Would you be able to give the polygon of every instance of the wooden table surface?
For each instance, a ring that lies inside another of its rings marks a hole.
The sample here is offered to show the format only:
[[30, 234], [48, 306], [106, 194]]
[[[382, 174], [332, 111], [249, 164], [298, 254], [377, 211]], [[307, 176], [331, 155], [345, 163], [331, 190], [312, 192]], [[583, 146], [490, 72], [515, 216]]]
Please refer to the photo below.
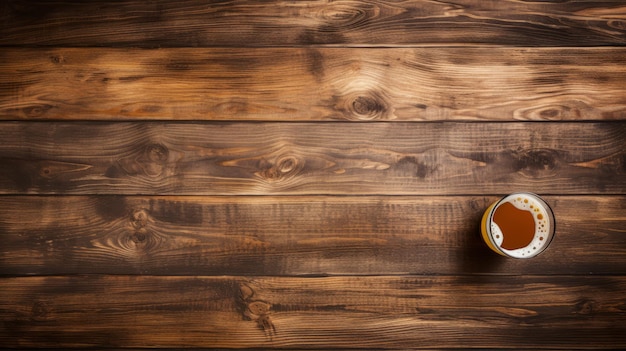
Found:
[[[337, 0], [127, 1], [10, 1], [0, 3], [0, 348], [142, 348], [385, 349], [626, 348], [626, 1]], [[487, 206], [505, 194], [521, 190], [539, 193], [553, 206], [557, 223], [556, 239], [544, 254], [529, 260], [506, 259], [490, 252], [478, 236], [480, 218]]]

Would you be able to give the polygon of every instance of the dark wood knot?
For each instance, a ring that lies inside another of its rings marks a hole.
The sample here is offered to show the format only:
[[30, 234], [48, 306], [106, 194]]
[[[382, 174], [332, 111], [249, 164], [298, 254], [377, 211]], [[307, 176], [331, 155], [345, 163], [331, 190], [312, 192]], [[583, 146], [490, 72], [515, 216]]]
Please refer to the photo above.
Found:
[[53, 106], [48, 104], [39, 104], [35, 105], [29, 106], [22, 108], [22, 112], [23, 112], [25, 116], [32, 118], [40, 117], [47, 113], [49, 110], [53, 108]]
[[567, 119], [567, 120], [576, 119], [580, 119], [582, 114], [580, 109], [576, 107], [572, 107], [565, 105], [559, 105], [555, 106], [550, 106], [542, 108], [538, 112], [540, 119], [545, 120], [555, 121]]
[[61, 64], [65, 63], [65, 59], [63, 55], [52, 55], [49, 57], [51, 62], [54, 64]]
[[282, 158], [278, 160], [277, 165], [277, 170], [282, 173], [288, 173], [298, 168], [299, 163], [298, 159], [292, 156], [288, 156]]
[[146, 210], [140, 209], [132, 212], [130, 216], [130, 221], [132, 229], [129, 238], [135, 245], [135, 249], [139, 247], [138, 245], [144, 246], [148, 242], [149, 234], [150, 234], [147, 228], [149, 221], [149, 215]]
[[271, 304], [259, 298], [256, 292], [252, 286], [243, 282], [240, 286], [239, 297], [239, 301], [244, 319], [254, 321], [257, 325], [257, 327], [263, 331], [268, 339], [272, 339], [276, 333], [276, 329], [270, 318]]
[[358, 5], [345, 2], [331, 2], [324, 5], [322, 9], [318, 12], [319, 19], [327, 24], [320, 29], [332, 28], [336, 30], [339, 28], [358, 27], [379, 16], [381, 11], [381, 8], [374, 4], [363, 2], [358, 3]]
[[33, 304], [31, 311], [31, 319], [34, 321], [41, 321], [49, 319], [52, 309], [50, 305], [46, 302], [42, 301], [35, 301]]
[[387, 110], [386, 104], [384, 102], [381, 98], [374, 96], [362, 95], [355, 98], [352, 103], [352, 107], [353, 111], [358, 119], [364, 120], [368, 120], [379, 119], [383, 117]]
[[597, 307], [596, 308], [597, 303], [593, 300], [589, 299], [582, 299], [576, 303], [575, 308], [575, 313], [578, 314], [586, 315], [591, 314], [595, 311]]
[[132, 227], [136, 229], [143, 228], [147, 225], [149, 216], [147, 212], [145, 210], [141, 209], [140, 210], [136, 210], [132, 212], [130, 216], [130, 220]]
[[169, 150], [163, 145], [154, 143], [156, 144], [151, 144], [146, 147], [144, 154], [138, 161], [145, 174], [151, 177], [157, 177], [162, 175], [166, 167], [167, 162], [169, 158]]
[[140, 228], [132, 230], [126, 237], [125, 241], [120, 243], [120, 246], [132, 256], [141, 255], [146, 255], [153, 251], [162, 244], [161, 238], [152, 231], [147, 228]]
[[46, 178], [51, 178], [52, 174], [52, 171], [50, 167], [42, 167], [39, 173], [41, 177]]
[[620, 30], [626, 30], [626, 22], [622, 19], [611, 19], [606, 22], [606, 23], [608, 27]]
[[559, 116], [561, 115], [561, 111], [560, 109], [552, 108], [548, 108], [550, 109], [545, 109], [541, 111], [540, 112], [541, 117], [551, 120], [560, 119]]
[[135, 244], [139, 244], [144, 242], [147, 240], [148, 232], [145, 228], [141, 228], [134, 231], [134, 233], [130, 236], [130, 240], [134, 242]]
[[158, 164], [162, 164], [161, 165], [166, 163], [169, 157], [169, 150], [164, 145], [158, 144], [151, 144], [146, 147], [145, 155], [147, 155], [147, 159], [151, 162]]
[[296, 176], [304, 167], [304, 161], [293, 155], [279, 156], [274, 162], [270, 162], [265, 165], [263, 170], [257, 173], [257, 175], [271, 182], [288, 180]]
[[255, 318], [259, 318], [260, 316], [268, 314], [270, 311], [271, 305], [268, 303], [264, 301], [252, 301], [247, 304], [247, 313], [248, 311], [250, 316], [254, 316]]

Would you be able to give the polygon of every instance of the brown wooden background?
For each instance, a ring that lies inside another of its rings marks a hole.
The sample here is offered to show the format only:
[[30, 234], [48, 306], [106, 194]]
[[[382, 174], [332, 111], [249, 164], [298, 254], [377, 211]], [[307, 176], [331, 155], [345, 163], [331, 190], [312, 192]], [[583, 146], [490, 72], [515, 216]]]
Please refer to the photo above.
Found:
[[[9, 1], [0, 2], [0, 346], [6, 348], [129, 348], [442, 349], [471, 348], [626, 349], [626, 1], [431, 1], [427, 0], [177, 1]], [[547, 253], [528, 261], [499, 258], [479, 242], [478, 226], [483, 210], [501, 195], [520, 190], [538, 192], [555, 208], [558, 235]]]

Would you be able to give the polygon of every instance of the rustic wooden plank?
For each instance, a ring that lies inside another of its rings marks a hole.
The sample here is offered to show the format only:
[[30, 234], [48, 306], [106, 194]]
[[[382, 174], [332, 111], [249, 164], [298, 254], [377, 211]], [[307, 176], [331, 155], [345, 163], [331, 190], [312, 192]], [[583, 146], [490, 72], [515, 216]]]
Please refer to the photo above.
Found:
[[6, 0], [0, 7], [0, 45], [139, 46], [146, 47], [189, 46], [283, 46], [321, 44], [356, 45], [429, 45], [474, 44], [532, 46], [626, 45], [626, 32], [624, 24], [626, 9], [622, 1], [567, 1], [539, 2], [462, 0], [456, 1], [330, 1], [322, 0], [298, 1], [280, 1], [244, 0], [207, 2], [198, 0], [176, 1], [117, 1], [113, 3], [102, 1], [66, 1]]
[[0, 192], [6, 194], [165, 194], [178, 195], [359, 194], [404, 195], [503, 194], [523, 189], [546, 194], [626, 194], [626, 122], [600, 123], [335, 123], [58, 123], [5, 122], [0, 124]]
[[623, 252], [626, 241], [626, 196], [546, 196], [554, 209], [557, 221], [557, 234], [549, 249], [532, 260], [507, 259], [491, 252], [479, 237], [479, 223], [483, 212], [497, 197], [435, 196], [423, 197], [290, 197], [124, 197], [116, 196], [0, 197], [0, 238], [3, 248], [0, 257], [0, 275], [63, 274], [97, 273], [108, 274], [199, 275], [229, 275], [424, 274], [626, 274], [626, 258]]
[[0, 51], [0, 119], [108, 120], [155, 119], [311, 121], [350, 120], [422, 121], [457, 120], [509, 121], [518, 120], [626, 120], [626, 48], [465, 48], [421, 48], [357, 49], [353, 48], [163, 49], [158, 50], [77, 48], [33, 49], [11, 48]]
[[359, 348], [535, 347], [578, 348], [626, 348], [626, 301], [623, 294], [626, 288], [626, 279], [622, 276], [608, 277], [576, 276], [502, 277], [497, 276], [465, 277], [434, 276], [298, 278], [252, 277], [186, 277], [71, 276], [57, 277], [2, 278], [0, 294], [0, 340], [6, 347], [85, 347], [96, 346], [119, 347], [276, 347]]

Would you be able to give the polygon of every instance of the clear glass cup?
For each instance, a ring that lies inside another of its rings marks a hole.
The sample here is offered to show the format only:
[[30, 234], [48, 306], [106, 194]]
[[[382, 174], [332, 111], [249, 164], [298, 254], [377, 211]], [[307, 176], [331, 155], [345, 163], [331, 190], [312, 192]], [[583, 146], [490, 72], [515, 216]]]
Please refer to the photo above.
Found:
[[501, 255], [512, 258], [525, 259], [537, 256], [549, 246], [554, 236], [555, 230], [555, 221], [553, 211], [545, 201], [537, 195], [529, 192], [519, 192], [505, 196], [487, 208], [482, 218], [481, 225], [482, 238], [490, 249]]

